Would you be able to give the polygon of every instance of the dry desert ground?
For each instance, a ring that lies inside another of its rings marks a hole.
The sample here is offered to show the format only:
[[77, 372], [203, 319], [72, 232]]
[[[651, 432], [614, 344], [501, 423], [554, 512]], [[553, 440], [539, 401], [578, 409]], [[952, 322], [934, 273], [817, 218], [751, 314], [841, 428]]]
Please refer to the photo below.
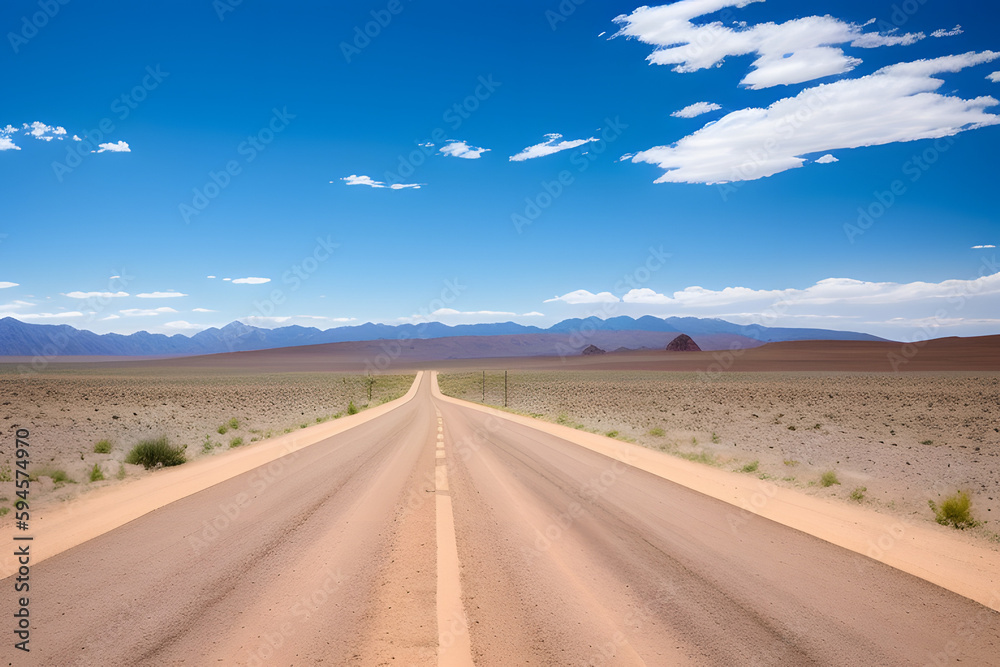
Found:
[[[945, 373], [879, 374], [815, 372], [698, 374], [631, 371], [509, 371], [507, 382], [507, 407], [515, 411], [630, 441], [731, 470], [737, 470], [820, 496], [860, 503], [914, 521], [934, 521], [927, 501], [938, 501], [960, 490], [971, 495], [973, 517], [984, 523], [972, 533], [997, 544], [1000, 520], [1000, 373]], [[441, 374], [441, 387], [444, 394], [476, 402], [483, 401], [481, 372]], [[486, 404], [502, 406], [504, 398], [504, 372], [486, 371]], [[824, 486], [822, 475], [831, 471], [837, 482]]]
[[[80, 366], [21, 376], [12, 366], [0, 371], [0, 422], [4, 439], [0, 440], [0, 473], [12, 466], [16, 429], [25, 427], [31, 433], [32, 469], [39, 481], [31, 486], [36, 500], [71, 498], [85, 490], [111, 484], [122, 478], [149, 474], [140, 466], [123, 463], [129, 449], [141, 440], [165, 436], [171, 445], [184, 447], [187, 460], [214, 455], [346, 414], [352, 402], [360, 410], [369, 405], [367, 377], [359, 374], [172, 371], [168, 369], [108, 369], [98, 365]], [[370, 405], [378, 405], [403, 395], [412, 383], [413, 375], [385, 375], [374, 378]], [[11, 504], [13, 483], [0, 481], [0, 512]], [[95, 452], [95, 444], [106, 440], [111, 450], [106, 453]], [[95, 464], [104, 481], [89, 481]]]

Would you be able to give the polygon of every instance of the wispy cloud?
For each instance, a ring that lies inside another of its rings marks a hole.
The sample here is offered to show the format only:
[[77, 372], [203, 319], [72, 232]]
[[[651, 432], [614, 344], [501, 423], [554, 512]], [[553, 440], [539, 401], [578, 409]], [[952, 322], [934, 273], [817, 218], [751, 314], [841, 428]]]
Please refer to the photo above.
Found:
[[161, 292], [160, 291], [154, 292], [136, 294], [136, 297], [141, 298], [149, 298], [153, 299], [168, 298], [186, 297], [190, 295], [172, 290], [171, 291]]
[[562, 138], [561, 134], [554, 133], [545, 135], [546, 141], [542, 143], [527, 147], [519, 153], [509, 158], [510, 161], [523, 161], [549, 155], [578, 147], [584, 144], [597, 141], [597, 139], [593, 137], [585, 139], [562, 141], [557, 141]]
[[203, 325], [194, 324], [183, 320], [173, 321], [164, 323], [163, 326], [172, 330], [187, 331], [202, 330], [207, 328]]
[[721, 109], [722, 107], [716, 103], [706, 102], [697, 102], [672, 113], [671, 116], [681, 118], [692, 118]]
[[449, 156], [466, 159], [479, 159], [484, 152], [489, 152], [490, 149], [471, 146], [463, 141], [452, 141], [441, 148], [439, 152], [444, 155]]
[[831, 154], [826, 154], [815, 160], [816, 164], [827, 164], [839, 162], [838, 158], [837, 158]]
[[191, 311], [193, 312], [204, 313], [212, 313], [217, 312], [219, 311], [203, 308], [195, 308]]
[[922, 33], [894, 34], [864, 33], [862, 27], [828, 16], [809, 16], [788, 21], [730, 28], [719, 22], [695, 24], [691, 20], [730, 7], [741, 8], [761, 0], [681, 0], [668, 5], [638, 8], [632, 14], [618, 16], [613, 20], [622, 27], [616, 35], [637, 39], [656, 48], [647, 59], [653, 64], [672, 65], [675, 72], [692, 72], [718, 66], [729, 56], [756, 55], [752, 69], [740, 83], [755, 89], [806, 82], [851, 71], [861, 63], [860, 59], [846, 55], [837, 45], [848, 44], [859, 49], [912, 44], [925, 37]]
[[964, 32], [961, 25], [957, 25], [952, 29], [948, 30], [944, 29], [938, 29], [931, 33], [931, 36], [937, 38], [950, 37], [960, 35]]
[[98, 150], [92, 152], [100, 153], [107, 152], [113, 152], [126, 153], [131, 151], [129, 144], [124, 141], [119, 141], [115, 143], [102, 143], [98, 145]]
[[991, 249], [996, 248], [996, 245], [991, 244], [988, 244], [984, 245], [976, 245], [971, 247], [971, 249]]
[[117, 298], [128, 297], [129, 293], [122, 291], [115, 292], [99, 291], [92, 291], [88, 292], [78, 291], [72, 291], [74, 292], [65, 293], [64, 296], [76, 299], [109, 298]]
[[871, 75], [808, 88], [794, 97], [782, 99], [764, 109], [750, 108], [734, 112], [669, 146], [659, 146], [634, 154], [632, 161], [654, 164], [666, 170], [657, 183], [721, 183], [759, 179], [802, 166], [806, 155], [819, 152], [951, 136], [957, 133], [1000, 123], [1000, 117], [984, 110], [1000, 103], [990, 96], [967, 100], [934, 92], [945, 83], [933, 75], [960, 70], [997, 59], [1000, 53], [986, 51], [904, 63], [884, 67]]
[[[402, 184], [398, 183], [387, 186], [385, 182], [376, 181], [365, 175], [349, 175], [351, 176], [340, 178], [348, 185], [366, 185], [373, 188], [387, 188], [395, 190], [410, 189], [420, 189], [423, 184]], [[335, 181], [330, 181], [330, 183], [335, 183]]]
[[258, 284], [262, 284], [270, 282], [271, 278], [255, 277], [249, 277], [245, 278], [232, 279], [234, 280], [230, 281], [234, 284], [250, 284], [254, 285]]
[[15, 287], [20, 285], [17, 283], [12, 282], [0, 281], [0, 289]]
[[8, 125], [0, 129], [0, 151], [13, 150], [21, 150], [21, 148], [14, 144], [13, 140], [9, 136], [17, 131], [17, 129], [10, 125]]
[[157, 316], [166, 313], [178, 313], [175, 309], [168, 307], [160, 307], [162, 308], [150, 309], [125, 309], [118, 311], [123, 315], [128, 317], [143, 316]]
[[606, 303], [612, 303], [621, 301], [618, 297], [609, 292], [593, 293], [587, 290], [579, 289], [560, 296], [545, 300], [544, 303], [560, 302], [572, 305]]

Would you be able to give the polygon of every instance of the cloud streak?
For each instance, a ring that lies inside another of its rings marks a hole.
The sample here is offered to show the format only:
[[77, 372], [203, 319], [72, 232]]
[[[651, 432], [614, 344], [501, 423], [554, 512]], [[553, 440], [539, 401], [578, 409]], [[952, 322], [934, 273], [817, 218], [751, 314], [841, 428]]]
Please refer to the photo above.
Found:
[[558, 141], [563, 135], [555, 133], [545, 135], [547, 141], [525, 148], [520, 152], [510, 157], [509, 161], [517, 162], [546, 156], [578, 147], [584, 144], [597, 141], [594, 137], [576, 140]]
[[[349, 185], [365, 185], [376, 189], [387, 188], [394, 190], [411, 189], [420, 189], [423, 184], [394, 184], [387, 186], [385, 182], [376, 181], [365, 175], [353, 175], [339, 179]], [[334, 181], [329, 182], [334, 184]]]

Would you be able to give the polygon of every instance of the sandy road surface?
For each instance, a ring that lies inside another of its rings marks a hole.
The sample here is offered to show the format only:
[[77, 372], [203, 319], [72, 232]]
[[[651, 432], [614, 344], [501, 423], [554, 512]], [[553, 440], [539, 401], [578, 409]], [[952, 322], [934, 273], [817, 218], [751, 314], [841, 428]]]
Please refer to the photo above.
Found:
[[[463, 664], [469, 650], [478, 665], [877, 664], [996, 664], [1000, 651], [1000, 615], [968, 599], [763, 518], [733, 532], [731, 506], [536, 429], [434, 397], [426, 374], [416, 396], [383, 416], [172, 503], [32, 567], [32, 654], [14, 664], [64, 665], [351, 664]], [[0, 580], [2, 618], [10, 619], [12, 580]], [[7, 628], [1, 655], [13, 655]]]

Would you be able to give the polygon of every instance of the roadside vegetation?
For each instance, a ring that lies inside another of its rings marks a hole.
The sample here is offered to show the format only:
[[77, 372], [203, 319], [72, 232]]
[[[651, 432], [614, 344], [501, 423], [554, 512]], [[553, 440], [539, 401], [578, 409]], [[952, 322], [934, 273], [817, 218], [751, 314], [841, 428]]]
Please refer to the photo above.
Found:
[[947, 497], [938, 505], [932, 500], [928, 500], [929, 508], [934, 512], [936, 522], [945, 526], [950, 525], [957, 529], [964, 529], [979, 526], [980, 522], [972, 518], [971, 511], [971, 500], [968, 494], [962, 490], [952, 495]]
[[170, 444], [167, 438], [163, 437], [141, 441], [130, 450], [125, 459], [125, 463], [136, 465], [141, 465], [147, 470], [158, 466], [169, 467], [186, 463], [186, 458], [184, 452], [186, 446], [174, 446]]

